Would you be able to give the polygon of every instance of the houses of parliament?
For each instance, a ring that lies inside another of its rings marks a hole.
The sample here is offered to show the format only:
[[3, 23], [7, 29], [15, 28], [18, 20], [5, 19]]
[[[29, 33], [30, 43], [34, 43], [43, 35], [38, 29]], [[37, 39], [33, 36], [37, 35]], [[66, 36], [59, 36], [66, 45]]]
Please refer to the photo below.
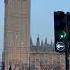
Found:
[[65, 58], [64, 54], [60, 54], [56, 52], [55, 53], [54, 46], [52, 43], [51, 41], [51, 44], [47, 44], [47, 39], [46, 37], [45, 42], [44, 44], [42, 40], [40, 45], [39, 36], [37, 39], [36, 45], [34, 45], [31, 38], [30, 37], [30, 19], [31, 15], [30, 17], [31, 5], [31, 0], [4, 0], [5, 6], [5, 17], [4, 22], [5, 20], [4, 29], [4, 44], [3, 55], [2, 60], [4, 63], [4, 70], [65, 70]]

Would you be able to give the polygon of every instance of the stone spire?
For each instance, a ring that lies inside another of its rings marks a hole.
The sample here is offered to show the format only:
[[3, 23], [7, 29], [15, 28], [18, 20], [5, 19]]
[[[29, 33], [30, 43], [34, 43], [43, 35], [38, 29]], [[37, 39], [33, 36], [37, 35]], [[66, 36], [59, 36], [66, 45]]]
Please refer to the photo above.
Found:
[[33, 45], [32, 37], [30, 37], [30, 47], [34, 46]]
[[41, 40], [41, 47], [43, 47], [44, 43], [43, 45], [43, 40]]
[[38, 34], [36, 45], [38, 48], [40, 45], [40, 41], [39, 36]]
[[53, 43], [51, 39], [51, 48], [53, 45]]
[[43, 45], [47, 46], [47, 38], [45, 38], [45, 44]]

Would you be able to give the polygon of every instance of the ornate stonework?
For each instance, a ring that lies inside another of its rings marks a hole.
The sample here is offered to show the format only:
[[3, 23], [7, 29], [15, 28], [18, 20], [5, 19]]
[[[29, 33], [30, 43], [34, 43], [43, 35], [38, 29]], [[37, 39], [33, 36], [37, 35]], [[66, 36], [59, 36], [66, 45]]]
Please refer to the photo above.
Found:
[[5, 70], [9, 70], [10, 65], [12, 68], [13, 70], [14, 68], [19, 66], [21, 69], [21, 66], [22, 64], [28, 66], [29, 62], [29, 53], [30, 39], [30, 0], [5, 0], [5, 27], [4, 42], [4, 58], [5, 66]]

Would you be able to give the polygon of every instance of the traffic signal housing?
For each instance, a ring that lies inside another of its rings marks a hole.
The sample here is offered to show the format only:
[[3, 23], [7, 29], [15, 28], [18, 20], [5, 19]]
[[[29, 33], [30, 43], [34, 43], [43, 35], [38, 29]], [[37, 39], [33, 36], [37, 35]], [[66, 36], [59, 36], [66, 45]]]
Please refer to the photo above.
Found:
[[54, 31], [55, 45], [55, 51], [60, 53], [65, 51], [65, 49], [66, 45], [65, 45], [67, 38], [66, 25], [66, 14], [62, 11], [58, 11], [54, 12]]

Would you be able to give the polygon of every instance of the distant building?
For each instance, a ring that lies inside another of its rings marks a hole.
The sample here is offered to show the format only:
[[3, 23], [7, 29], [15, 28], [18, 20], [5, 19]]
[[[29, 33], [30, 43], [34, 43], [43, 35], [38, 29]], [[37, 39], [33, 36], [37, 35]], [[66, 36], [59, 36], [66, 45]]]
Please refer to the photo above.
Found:
[[[65, 70], [65, 58], [64, 53], [62, 54], [55, 52], [54, 43], [53, 44], [52, 40], [50, 44], [47, 43], [47, 39], [46, 37], [44, 43], [42, 39], [42, 41], [40, 41], [40, 38], [38, 36], [36, 42], [36, 44], [38, 42], [39, 43], [40, 42], [42, 43], [38, 45], [40, 46], [37, 46], [37, 44], [36, 45], [32, 44], [34, 46], [30, 46], [30, 57], [29, 61], [30, 63], [30, 67], [31, 69], [30, 70], [36, 69], [37, 70]], [[39, 41], [37, 41], [38, 39]]]

